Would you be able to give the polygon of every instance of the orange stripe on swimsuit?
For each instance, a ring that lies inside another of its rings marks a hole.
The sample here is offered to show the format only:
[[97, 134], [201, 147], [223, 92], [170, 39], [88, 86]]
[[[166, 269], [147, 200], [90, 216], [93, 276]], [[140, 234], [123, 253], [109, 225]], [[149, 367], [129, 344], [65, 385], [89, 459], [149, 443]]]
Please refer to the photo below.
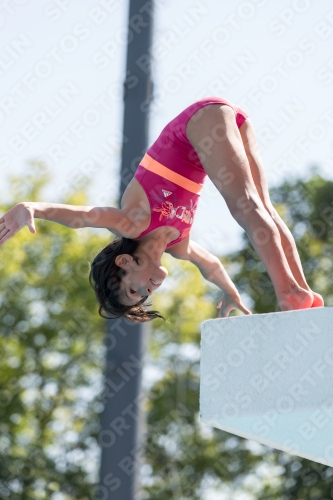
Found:
[[148, 170], [181, 187], [193, 193], [198, 194], [202, 191], [203, 185], [192, 181], [189, 179], [171, 170], [149, 156], [147, 152], [139, 164]]

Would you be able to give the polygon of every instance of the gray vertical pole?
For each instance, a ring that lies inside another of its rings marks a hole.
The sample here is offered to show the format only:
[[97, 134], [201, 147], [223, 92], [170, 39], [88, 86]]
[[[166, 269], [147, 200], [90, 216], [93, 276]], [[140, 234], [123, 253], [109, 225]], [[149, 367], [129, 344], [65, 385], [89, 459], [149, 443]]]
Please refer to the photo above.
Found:
[[[104, 409], [101, 417], [101, 430], [99, 434], [99, 442], [102, 450], [99, 487], [95, 491], [95, 498], [99, 500], [138, 500], [138, 473], [140, 461], [140, 449], [141, 441], [140, 432], [142, 425], [140, 414], [142, 359], [143, 359], [145, 325], [135, 324], [121, 318], [107, 321], [106, 347], [107, 351], [105, 371]], [[153, 14], [153, 1], [141, 0], [130, 0], [129, 5], [127, 57], [126, 74], [124, 84], [124, 111], [122, 157], [119, 205], [122, 196], [148, 146], [148, 117], [149, 103], [152, 97], [152, 86], [150, 66], [150, 53], [152, 38]]]

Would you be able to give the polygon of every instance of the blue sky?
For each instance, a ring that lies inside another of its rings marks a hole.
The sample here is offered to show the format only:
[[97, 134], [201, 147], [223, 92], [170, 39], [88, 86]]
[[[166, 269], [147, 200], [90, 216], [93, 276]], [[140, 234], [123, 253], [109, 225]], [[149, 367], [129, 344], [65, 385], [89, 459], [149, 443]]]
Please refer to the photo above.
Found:
[[[333, 9], [326, 0], [298, 0], [288, 1], [256, 0], [231, 2], [214, 0], [156, 0], [152, 48], [155, 98], [151, 106], [149, 145], [155, 140], [164, 126], [195, 99], [209, 95], [220, 95], [241, 106], [248, 112], [256, 131], [270, 187], [297, 175], [307, 178], [311, 164], [320, 164], [325, 177], [333, 178], [333, 49]], [[53, 173], [53, 184], [42, 201], [59, 202], [62, 196], [79, 188], [89, 175], [89, 205], [116, 204], [120, 165], [123, 104], [121, 94], [125, 71], [128, 2], [121, 0], [90, 1], [66, 0], [43, 2], [9, 0], [1, 5], [0, 16], [2, 43], [0, 49], [0, 123], [2, 130], [0, 161], [2, 177], [0, 192], [3, 199], [8, 199], [6, 178], [10, 173], [21, 174], [27, 169], [28, 161], [38, 158], [45, 160]], [[212, 252], [225, 253], [238, 247], [241, 230], [230, 214], [223, 200], [209, 179], [204, 188], [191, 237]]]

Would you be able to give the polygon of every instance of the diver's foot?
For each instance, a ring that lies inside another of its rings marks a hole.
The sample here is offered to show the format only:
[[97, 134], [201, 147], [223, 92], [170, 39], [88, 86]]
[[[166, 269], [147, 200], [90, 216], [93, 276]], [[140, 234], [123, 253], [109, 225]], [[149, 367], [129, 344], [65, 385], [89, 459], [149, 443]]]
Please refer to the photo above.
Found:
[[313, 297], [313, 301], [311, 307], [311, 308], [318, 307], [323, 307], [324, 305], [324, 301], [323, 297], [319, 294], [310, 290], [310, 293], [311, 291]]
[[298, 287], [294, 287], [291, 291], [283, 292], [279, 298], [279, 303], [282, 311], [286, 311], [304, 309], [311, 308], [314, 301], [314, 294], [312, 291], [308, 291], [302, 288]]

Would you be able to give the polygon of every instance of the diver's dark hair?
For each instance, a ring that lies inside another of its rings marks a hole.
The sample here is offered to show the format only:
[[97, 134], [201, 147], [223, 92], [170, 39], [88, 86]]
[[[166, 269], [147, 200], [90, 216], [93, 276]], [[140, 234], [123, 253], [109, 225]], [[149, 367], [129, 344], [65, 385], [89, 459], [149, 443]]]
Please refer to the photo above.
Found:
[[104, 318], [109, 319], [118, 318], [124, 316], [128, 319], [134, 322], [145, 322], [157, 318], [165, 319], [158, 311], [148, 310], [145, 306], [150, 306], [151, 304], [142, 305], [146, 298], [141, 299], [138, 303], [132, 306], [121, 304], [118, 300], [119, 287], [121, 282], [122, 277], [126, 275], [126, 271], [115, 264], [115, 259], [118, 255], [125, 254], [129, 254], [137, 261], [135, 253], [139, 245], [139, 241], [135, 241], [124, 237], [120, 237], [115, 239], [96, 255], [90, 267], [89, 281], [95, 292], [97, 300], [99, 304], [99, 315]]

